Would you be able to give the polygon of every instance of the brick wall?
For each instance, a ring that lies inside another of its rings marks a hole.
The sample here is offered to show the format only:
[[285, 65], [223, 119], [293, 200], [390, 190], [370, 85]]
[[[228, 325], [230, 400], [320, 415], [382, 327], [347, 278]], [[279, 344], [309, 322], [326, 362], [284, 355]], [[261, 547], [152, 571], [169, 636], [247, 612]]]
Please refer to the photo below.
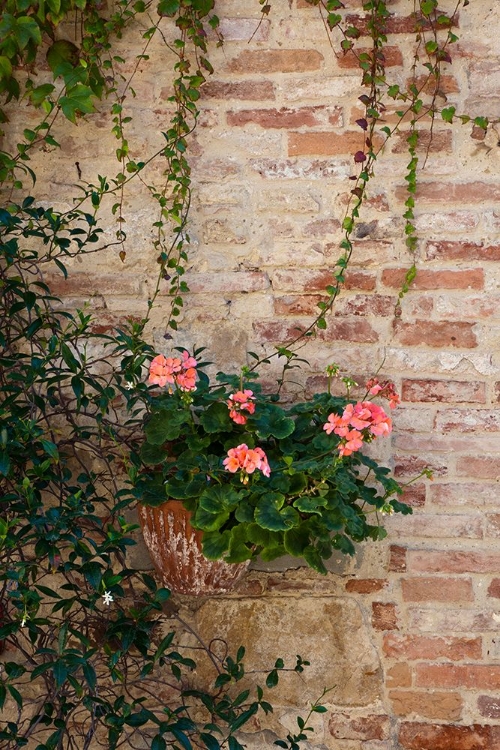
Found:
[[[317, 726], [317, 746], [341, 750], [498, 750], [500, 746], [500, 498], [500, 352], [500, 151], [495, 127], [484, 139], [470, 125], [435, 123], [432, 143], [423, 138], [418, 156], [425, 165], [418, 191], [419, 273], [397, 317], [393, 310], [409, 259], [404, 242], [405, 136], [396, 137], [380, 158], [356, 234], [352, 266], [328, 327], [301, 351], [312, 363], [298, 377], [309, 393], [321, 386], [325, 366], [333, 360], [360, 379], [382, 366], [382, 374], [393, 378], [403, 396], [392, 443], [386, 453], [401, 480], [411, 479], [424, 465], [434, 469], [434, 481], [410, 486], [405, 495], [414, 508], [413, 517], [389, 519], [389, 543], [363, 547], [355, 561], [335, 561], [326, 580], [304, 571], [254, 571], [234, 595], [219, 601], [219, 613], [229, 610], [235, 622], [248, 622], [248, 606], [268, 607], [259, 627], [246, 633], [257, 651], [273, 630], [273, 612], [280, 611], [284, 630], [279, 646], [296, 655], [294, 639], [309, 616], [318, 626], [303, 633], [301, 652], [313, 661], [313, 688], [345, 679], [326, 699], [332, 711]], [[242, 365], [247, 350], [268, 351], [309, 322], [331, 278], [353, 169], [352, 154], [362, 146], [363, 136], [354, 124], [359, 115], [359, 75], [352, 59], [334, 54], [317, 11], [301, 0], [274, 0], [270, 15], [259, 26], [260, 6], [241, 0], [219, 0], [225, 45], [210, 55], [216, 72], [204, 89], [201, 123], [192, 143], [194, 187], [188, 281], [191, 289], [176, 343], [207, 345], [209, 357], [225, 370]], [[69, 280], [56, 279], [56, 291], [75, 304], [90, 298], [103, 326], [142, 311], [154, 278], [155, 260], [149, 224], [155, 211], [138, 184], [125, 195], [127, 255], [123, 263], [114, 249], [73, 267]], [[491, 117], [500, 116], [500, 7], [483, 1], [460, 11], [459, 42], [442, 83], [447, 106]], [[63, 206], [77, 178], [75, 160], [88, 180], [116, 172], [106, 116], [98, 112], [87, 124], [57, 126], [62, 149], [41, 167], [41, 197]], [[130, 140], [134, 157], [156, 148], [168, 117], [166, 62], [151, 51], [135, 83]], [[387, 55], [388, 78], [403, 85], [411, 74], [410, 2], [394, 0]], [[152, 314], [151, 338], [165, 351], [165, 312], [160, 303]], [[338, 621], [333, 633], [320, 623], [336, 602]], [[330, 673], [329, 664], [342, 654], [343, 674]], [[18, 127], [27, 127], [33, 114], [23, 106]], [[139, 37], [132, 34], [122, 43], [139, 51]], [[361, 656], [367, 670], [349, 683]], [[203, 603], [195, 616], [205, 623], [209, 606]], [[345, 2], [352, 13], [360, 13], [357, 0]], [[330, 650], [337, 635], [343, 652]]]

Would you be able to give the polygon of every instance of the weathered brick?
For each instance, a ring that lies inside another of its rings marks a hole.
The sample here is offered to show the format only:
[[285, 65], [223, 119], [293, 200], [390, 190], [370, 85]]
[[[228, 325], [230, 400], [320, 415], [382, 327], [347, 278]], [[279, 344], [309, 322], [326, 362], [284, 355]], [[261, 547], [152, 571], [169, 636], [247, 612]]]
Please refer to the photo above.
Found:
[[496, 573], [500, 565], [500, 553], [484, 551], [462, 551], [450, 550], [444, 551], [422, 550], [408, 550], [407, 555], [408, 570], [413, 573]]
[[389, 559], [388, 570], [391, 572], [405, 572], [407, 569], [407, 563], [406, 558], [407, 552], [407, 548], [399, 545], [391, 545], [389, 549], [390, 556]]
[[369, 594], [379, 591], [386, 587], [388, 583], [386, 579], [363, 579], [355, 578], [347, 581], [345, 587], [346, 591], [350, 593]]
[[400, 727], [398, 740], [402, 750], [500, 750], [500, 738], [498, 727], [482, 726], [477, 724], [464, 726], [404, 722]]
[[[449, 130], [434, 130], [432, 134], [428, 131], [420, 130], [416, 151], [426, 153], [441, 153], [452, 152], [453, 144], [453, 133]], [[391, 141], [393, 153], [408, 153], [408, 133], [401, 131]], [[405, 188], [401, 187], [396, 190], [396, 197], [405, 199], [407, 195]], [[416, 193], [419, 194], [420, 182]]]
[[256, 42], [268, 41], [270, 28], [270, 20], [263, 18], [259, 19], [251, 18], [244, 18], [240, 17], [236, 18], [223, 17], [220, 19], [219, 30], [223, 37], [225, 42], [234, 41], [243, 41], [247, 42], [251, 39]]
[[322, 54], [313, 49], [263, 49], [261, 50], [244, 50], [229, 62], [228, 69], [233, 73], [243, 73], [247, 74], [262, 73], [267, 75], [271, 73], [291, 73], [320, 70], [324, 59]]
[[[498, 485], [493, 483], [489, 484], [477, 482], [471, 483], [433, 483], [429, 488], [429, 499], [432, 504], [454, 507], [471, 504], [478, 507], [491, 506], [496, 506], [498, 503]], [[498, 465], [500, 472], [500, 462]]]
[[[383, 29], [386, 34], [413, 34], [430, 28], [430, 21], [420, 14], [411, 13], [410, 15], [400, 15], [392, 14], [388, 15], [384, 22]], [[370, 15], [362, 16], [358, 14], [347, 14], [345, 21], [348, 24], [354, 26], [364, 35], [370, 35]], [[458, 25], [458, 13], [453, 18], [453, 26]], [[436, 27], [447, 28], [442, 23], [438, 23]]]
[[391, 658], [404, 658], [411, 661], [426, 659], [430, 660], [445, 659], [453, 661], [460, 661], [466, 659], [480, 659], [482, 655], [482, 638], [453, 637], [412, 635], [405, 635], [397, 633], [389, 633], [384, 635], [383, 646], [384, 653]]
[[265, 100], [274, 100], [276, 97], [274, 84], [268, 80], [259, 80], [235, 82], [210, 79], [203, 86], [201, 90], [202, 98], [208, 98], [225, 100], [229, 101], [234, 100], [258, 101]]
[[479, 215], [470, 211], [464, 210], [458, 210], [449, 212], [441, 211], [437, 211], [430, 213], [418, 213], [415, 222], [415, 226], [418, 232], [422, 234], [427, 233], [441, 233], [446, 234], [467, 233], [474, 229], [478, 226], [480, 219]]
[[500, 479], [500, 458], [493, 456], [482, 456], [468, 455], [457, 459], [457, 463], [456, 472], [458, 476], [471, 477], [485, 479], [492, 479], [496, 480]]
[[[411, 290], [465, 289], [476, 289], [480, 290], [484, 288], [484, 270], [481, 268], [461, 270], [427, 270], [419, 269], [415, 278], [411, 286]], [[396, 269], [385, 269], [382, 273], [382, 283], [386, 286], [393, 288], [400, 289], [403, 285], [407, 269], [403, 268]]]
[[[485, 536], [487, 537], [500, 538], [500, 514], [488, 514], [486, 517], [486, 525]], [[498, 491], [497, 489], [496, 499], [498, 500]]]
[[340, 229], [340, 223], [337, 219], [318, 219], [310, 222], [302, 228], [302, 235], [309, 237], [309, 236], [322, 238], [327, 237], [330, 235], [337, 235]]
[[416, 684], [421, 687], [431, 688], [439, 687], [496, 690], [500, 688], [500, 666], [492, 664], [432, 664], [420, 663], [415, 666], [416, 674]]
[[399, 630], [399, 620], [395, 603], [379, 602], [372, 602], [372, 625], [375, 630], [387, 631], [390, 630]]
[[500, 718], [500, 698], [495, 696], [483, 695], [478, 697], [477, 705], [480, 715], [487, 718], [498, 719]]
[[469, 538], [482, 538], [483, 534], [482, 523], [482, 517], [478, 515], [446, 515], [414, 514], [411, 518], [397, 514], [388, 519], [386, 525], [390, 532], [396, 534], [398, 538], [420, 537], [425, 538], [452, 538], [456, 537]]
[[288, 156], [329, 155], [338, 155], [353, 154], [359, 150], [363, 150], [365, 143], [365, 135], [360, 131], [346, 131], [339, 133], [332, 131], [326, 132], [322, 131], [318, 132], [293, 132], [289, 133], [288, 142]]
[[471, 578], [421, 577], [419, 578], [409, 578], [401, 580], [402, 592], [404, 601], [412, 602], [425, 601], [474, 601], [474, 596]]
[[451, 403], [455, 402], [476, 403], [486, 403], [486, 388], [484, 382], [470, 381], [439, 380], [425, 379], [403, 379], [402, 384], [402, 400], [405, 402], [442, 402]]
[[459, 609], [435, 607], [431, 608], [427, 606], [421, 608], [414, 606], [408, 608], [407, 612], [409, 628], [414, 631], [432, 633], [462, 633], [468, 635], [474, 634], [497, 633], [498, 625], [489, 609], [470, 609], [461, 604]]
[[473, 324], [465, 321], [445, 321], [439, 322], [419, 320], [409, 324], [397, 318], [394, 323], [394, 330], [399, 343], [409, 346], [425, 345], [440, 348], [452, 347], [459, 348], [475, 348], [477, 344], [477, 339], [473, 329]]
[[[327, 269], [278, 269], [272, 273], [272, 282], [274, 291], [301, 292], [323, 292], [328, 285], [333, 285], [335, 280], [332, 271]], [[374, 289], [376, 282], [376, 277], [373, 273], [354, 270], [349, 272], [346, 276], [345, 289], [360, 289], [368, 291]]]
[[465, 260], [469, 262], [478, 260], [485, 261], [496, 261], [500, 260], [500, 244], [487, 244], [474, 242], [429, 241], [426, 246], [426, 258], [429, 260]]
[[424, 506], [426, 501], [426, 486], [422, 483], [415, 483], [417, 484], [412, 484], [404, 488], [403, 492], [399, 499], [408, 505], [413, 508], [419, 508]]
[[293, 159], [289, 160], [263, 159], [250, 159], [249, 166], [262, 177], [268, 179], [300, 179], [321, 180], [335, 178], [343, 179], [349, 176], [351, 170], [348, 161], [318, 160], [310, 160], [306, 159], [300, 160]]
[[407, 80], [407, 85], [414, 85], [420, 90], [428, 94], [433, 95], [438, 92], [446, 95], [454, 93], [458, 93], [460, 89], [459, 84], [455, 76], [447, 74], [439, 76], [439, 79], [431, 75], [422, 75]]
[[436, 428], [444, 433], [452, 430], [470, 433], [479, 432], [496, 432], [500, 431], [500, 413], [484, 409], [478, 410], [472, 409], [446, 409], [437, 411], [436, 420]]
[[224, 294], [227, 293], [257, 291], [269, 288], [269, 280], [266, 273], [255, 271], [237, 271], [239, 272], [209, 273], [189, 273], [189, 285], [191, 293], [211, 293], [216, 292]]
[[[231, 111], [227, 112], [227, 121], [230, 126], [243, 126], [249, 124], [256, 124], [264, 128], [296, 128], [304, 126], [313, 127], [321, 123], [320, 114], [327, 108], [323, 107], [305, 107], [293, 109], [283, 107], [280, 109], [259, 109]], [[336, 108], [335, 112], [330, 114], [333, 124], [337, 126], [341, 125], [341, 108]]]
[[411, 713], [423, 718], [446, 721], [455, 721], [460, 720], [462, 713], [463, 701], [459, 693], [449, 692], [441, 692], [434, 690], [430, 693], [425, 691], [407, 690], [391, 690], [389, 693], [389, 698], [392, 703], [394, 713], [399, 716], [409, 716]]
[[[386, 45], [384, 48], [383, 53], [379, 53], [378, 60], [384, 63], [385, 67], [390, 67], [401, 66], [403, 63], [403, 56], [400, 48], [396, 46]], [[342, 69], [359, 69], [359, 65], [357, 55], [362, 54], [372, 54], [372, 48], [356, 48], [356, 52], [350, 51], [343, 55], [337, 57], [337, 64]]]
[[72, 271], [66, 279], [61, 275], [46, 275], [44, 281], [49, 285], [52, 294], [58, 297], [70, 297], [87, 298], [95, 295], [117, 297], [125, 296], [133, 298], [139, 295], [141, 287], [141, 277], [136, 273], [124, 272], [119, 270], [115, 273], [96, 273]]
[[332, 713], [329, 719], [328, 728], [330, 735], [337, 739], [380, 740], [386, 739], [389, 735], [389, 719], [386, 715], [371, 714], [364, 716], [353, 716], [349, 713]]
[[[464, 204], [493, 202], [494, 203], [500, 199], [500, 186], [494, 183], [476, 182], [466, 183], [451, 183], [443, 182], [431, 183], [419, 182], [417, 187], [416, 196], [417, 201], [422, 202], [443, 202], [447, 204], [456, 203]], [[397, 197], [404, 199], [407, 193], [404, 187], [401, 187], [396, 190]]]
[[495, 598], [500, 598], [500, 578], [494, 578], [490, 583], [487, 592], [488, 596]]
[[408, 687], [412, 686], [412, 672], [410, 666], [407, 662], [400, 662], [388, 668], [386, 672], [386, 684], [387, 688]]
[[425, 456], [412, 454], [408, 455], [400, 455], [397, 453], [393, 456], [394, 466], [394, 473], [397, 478], [406, 477], [414, 478], [418, 474], [428, 468], [432, 473], [433, 477], [445, 476], [448, 472], [448, 466], [445, 460], [435, 455], [432, 456], [427, 453]]

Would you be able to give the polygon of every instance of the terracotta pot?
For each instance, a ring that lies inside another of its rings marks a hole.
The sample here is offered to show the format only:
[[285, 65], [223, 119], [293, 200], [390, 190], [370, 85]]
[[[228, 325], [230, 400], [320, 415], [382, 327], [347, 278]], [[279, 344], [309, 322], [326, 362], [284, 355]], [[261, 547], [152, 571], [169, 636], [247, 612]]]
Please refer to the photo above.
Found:
[[223, 561], [211, 561], [206, 559], [201, 552], [202, 531], [193, 529], [190, 522], [191, 513], [185, 509], [181, 500], [170, 500], [157, 507], [152, 507], [138, 504], [138, 513], [145, 543], [150, 553], [154, 566], [164, 585], [173, 592], [192, 595], [212, 595], [229, 591], [242, 576], [248, 567], [249, 562], [230, 564]]

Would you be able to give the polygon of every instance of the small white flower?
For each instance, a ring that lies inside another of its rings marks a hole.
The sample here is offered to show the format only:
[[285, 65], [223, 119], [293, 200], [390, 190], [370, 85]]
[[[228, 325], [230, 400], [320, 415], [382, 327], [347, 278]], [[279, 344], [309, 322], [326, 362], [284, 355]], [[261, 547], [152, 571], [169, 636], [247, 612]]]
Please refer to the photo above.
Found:
[[125, 389], [130, 390], [132, 390], [134, 387], [134, 383], [130, 381], [127, 381], [125, 384]]
[[21, 627], [24, 627], [26, 624], [27, 620], [26, 616], [24, 616], [21, 621]]
[[104, 604], [106, 604], [108, 607], [113, 601], [113, 597], [111, 593], [107, 591], [105, 591], [103, 596]]

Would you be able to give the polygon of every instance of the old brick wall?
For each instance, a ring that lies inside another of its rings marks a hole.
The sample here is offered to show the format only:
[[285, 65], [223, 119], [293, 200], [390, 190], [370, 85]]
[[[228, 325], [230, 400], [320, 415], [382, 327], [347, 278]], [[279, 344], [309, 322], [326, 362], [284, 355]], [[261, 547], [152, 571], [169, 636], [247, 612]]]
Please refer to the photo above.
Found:
[[[250, 654], [300, 653], [313, 663], [301, 687], [280, 693], [282, 710], [266, 734], [248, 738], [249, 747], [270, 747], [277, 724], [286, 726], [296, 704], [317, 698], [324, 686], [336, 685], [326, 700], [331, 713], [317, 718], [315, 747], [342, 750], [498, 750], [500, 746], [500, 504], [497, 485], [500, 474], [500, 312], [500, 150], [495, 126], [482, 141], [470, 136], [472, 127], [435, 122], [432, 142], [422, 139], [417, 216], [419, 273], [396, 318], [393, 310], [409, 259], [403, 238], [406, 162], [404, 135], [395, 137], [380, 158], [357, 231], [352, 267], [327, 329], [300, 352], [312, 363], [295, 376], [309, 393], [322, 385], [325, 366], [332, 361], [362, 380], [382, 365], [382, 373], [394, 379], [403, 397], [392, 442], [384, 450], [401, 481], [412, 478], [424, 465], [433, 468], [434, 481], [412, 485], [405, 495], [414, 508], [414, 516], [389, 518], [389, 542], [363, 546], [355, 560], [335, 560], [326, 579], [303, 570], [252, 571], [234, 595], [193, 605], [182, 602], [203, 630], [222, 629], [231, 643], [245, 636]], [[209, 358], [226, 370], [242, 366], [248, 349], [261, 353], [290, 338], [296, 326], [310, 322], [339, 252], [340, 227], [349, 193], [354, 151], [361, 147], [358, 68], [350, 58], [335, 55], [317, 10], [301, 0], [274, 0], [270, 15], [259, 24], [260, 5], [241, 0], [219, 0], [217, 8], [226, 44], [210, 54], [216, 71], [203, 90], [201, 123], [192, 141], [194, 191], [190, 230], [192, 243], [187, 281], [191, 290], [175, 344], [207, 345]], [[126, 259], [120, 262], [117, 248], [74, 264], [68, 281], [54, 279], [56, 290], [74, 305], [89, 300], [102, 326], [110, 326], [127, 314], [143, 314], [156, 269], [150, 224], [156, 215], [145, 190], [133, 183], [125, 194]], [[492, 117], [500, 117], [500, 9], [494, 1], [479, 0], [460, 12], [457, 47], [442, 83], [448, 107]], [[62, 148], [49, 160], [40, 158], [39, 188], [43, 199], [64, 207], [77, 181], [76, 160], [87, 180], [116, 172], [109, 118], [99, 112], [86, 123], [57, 125]], [[154, 44], [135, 81], [136, 97], [127, 101], [134, 119], [129, 127], [131, 149], [137, 158], [158, 148], [169, 115], [165, 52]], [[403, 85], [411, 74], [411, 1], [395, 0], [387, 53], [388, 78]], [[150, 334], [159, 351], [167, 351], [164, 297], [153, 311]], [[22, 105], [19, 126], [26, 127], [37, 117]], [[128, 34], [123, 48], [140, 51], [139, 35]], [[360, 11], [360, 0], [345, 0], [352, 14]], [[108, 235], [111, 239], [116, 227], [110, 216]]]

